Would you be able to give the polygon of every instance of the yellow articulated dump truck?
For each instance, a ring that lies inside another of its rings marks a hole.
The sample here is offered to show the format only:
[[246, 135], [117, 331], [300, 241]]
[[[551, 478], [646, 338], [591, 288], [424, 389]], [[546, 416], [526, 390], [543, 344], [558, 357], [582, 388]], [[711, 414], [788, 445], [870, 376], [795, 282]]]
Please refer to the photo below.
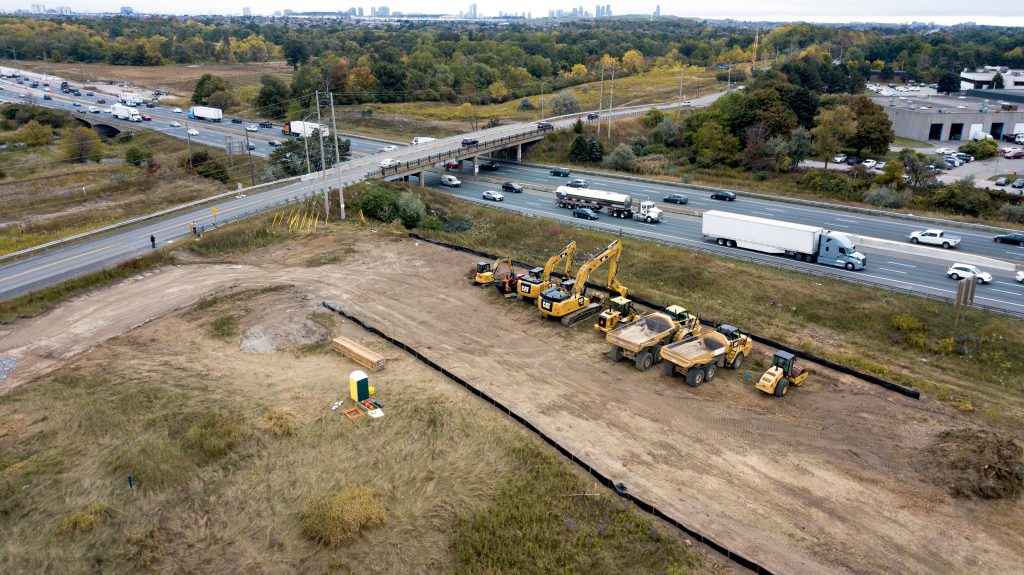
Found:
[[700, 328], [699, 319], [680, 306], [669, 306], [665, 311], [648, 314], [606, 334], [606, 340], [612, 345], [608, 355], [615, 363], [625, 358], [633, 359], [636, 369], [644, 371], [660, 360], [660, 353], [666, 343], [679, 340], [699, 332]]
[[748, 335], [740, 332], [738, 328], [724, 323], [714, 331], [704, 333], [664, 346], [661, 350], [661, 358], [664, 362], [665, 375], [673, 376], [677, 373], [685, 377], [687, 384], [693, 387], [698, 387], [706, 381], [713, 381], [720, 367], [729, 367], [735, 369], [741, 367], [752, 348], [752, 341]]

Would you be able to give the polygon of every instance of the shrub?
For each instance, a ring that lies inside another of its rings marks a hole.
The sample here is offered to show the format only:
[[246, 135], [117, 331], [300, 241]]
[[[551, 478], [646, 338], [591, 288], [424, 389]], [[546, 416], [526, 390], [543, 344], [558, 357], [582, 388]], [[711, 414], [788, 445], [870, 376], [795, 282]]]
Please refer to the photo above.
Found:
[[632, 170], [635, 157], [633, 150], [628, 144], [620, 143], [604, 160], [604, 165], [609, 168], [622, 171], [628, 171]]
[[357, 205], [364, 215], [385, 223], [389, 223], [395, 220], [398, 215], [397, 197], [390, 191], [385, 188], [379, 187], [374, 187], [362, 194]]
[[125, 151], [125, 161], [130, 164], [137, 166], [141, 165], [142, 162], [152, 160], [152, 152], [148, 150], [143, 150], [136, 147], [132, 147]]
[[416, 195], [409, 192], [404, 192], [397, 198], [397, 203], [398, 217], [406, 228], [411, 229], [416, 227], [426, 214], [426, 207], [423, 201]]
[[419, 226], [420, 228], [428, 230], [439, 230], [443, 228], [442, 223], [438, 216], [430, 215], [425, 217], [420, 221]]
[[655, 107], [653, 107], [644, 115], [643, 122], [647, 128], [655, 128], [665, 119], [665, 113]]
[[1005, 204], [1000, 207], [999, 212], [1002, 217], [1011, 222], [1019, 224], [1024, 224], [1024, 204]]
[[293, 412], [287, 409], [279, 408], [272, 408], [267, 410], [264, 417], [264, 426], [274, 437], [286, 437], [294, 434], [298, 426], [297, 418]]
[[353, 540], [365, 529], [382, 525], [388, 520], [385, 507], [378, 494], [374, 489], [367, 487], [354, 487], [341, 490], [334, 495], [307, 503], [302, 512], [302, 531], [308, 538], [323, 545], [339, 545]]
[[581, 112], [581, 105], [579, 100], [572, 92], [566, 91], [550, 97], [548, 103], [551, 108], [553, 115], [563, 115]]
[[535, 107], [530, 100], [525, 96], [520, 102], [518, 106], [518, 111], [527, 111], [535, 109]]
[[959, 151], [973, 156], [975, 160], [980, 160], [990, 158], [994, 156], [998, 147], [998, 143], [994, 140], [982, 140], [978, 141], [971, 141], [959, 147]]
[[924, 324], [917, 317], [904, 313], [900, 313], [892, 317], [891, 322], [892, 327], [898, 331], [905, 333], [914, 333], [922, 331], [924, 328]]
[[211, 331], [216, 336], [223, 339], [229, 339], [234, 337], [237, 335], [238, 331], [237, 319], [235, 317], [228, 315], [217, 317], [210, 325]]
[[66, 517], [60, 522], [59, 532], [65, 534], [79, 534], [86, 533], [93, 530], [101, 518], [108, 514], [108, 508], [105, 504], [99, 503], [92, 503], [83, 508], [77, 510]]
[[863, 193], [854, 186], [854, 182], [844, 174], [825, 170], [811, 170], [799, 180], [799, 186], [823, 196], [850, 201], [859, 201], [863, 199]]
[[240, 414], [217, 412], [210, 412], [189, 416], [184, 419], [186, 425], [180, 439], [182, 447], [197, 464], [203, 464], [222, 458], [239, 445], [249, 432], [244, 419]]
[[865, 194], [863, 199], [865, 203], [876, 206], [891, 208], [904, 208], [908, 206], [912, 198], [912, 193], [909, 191], [894, 190], [888, 187], [883, 186], [871, 190]]

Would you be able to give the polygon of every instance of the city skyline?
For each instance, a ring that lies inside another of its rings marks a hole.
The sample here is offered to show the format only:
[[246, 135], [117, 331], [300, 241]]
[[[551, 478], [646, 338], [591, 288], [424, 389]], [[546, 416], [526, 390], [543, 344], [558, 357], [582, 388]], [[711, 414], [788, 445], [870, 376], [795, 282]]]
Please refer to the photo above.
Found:
[[971, 5], [966, 10], [961, 1], [939, 0], [928, 4], [928, 10], [922, 10], [919, 3], [908, 0], [868, 0], [857, 5], [857, 14], [848, 14], [850, 6], [791, 1], [767, 4], [746, 0], [730, 3], [728, 7], [679, 7], [663, 4], [657, 0], [624, 3], [617, 8], [615, 4], [582, 4], [575, 2], [556, 3], [528, 0], [518, 3], [511, 11], [505, 3], [493, 1], [468, 2], [460, 6], [449, 3], [426, 3], [413, 0], [397, 0], [390, 2], [363, 3], [355, 2], [341, 4], [331, 1], [316, 0], [286, 7], [272, 0], [255, 0], [226, 5], [221, 3], [216, 10], [210, 10], [209, 4], [195, 0], [182, 0], [169, 9], [166, 3], [150, 0], [127, 3], [122, 0], [63, 1], [58, 5], [22, 4], [12, 0], [0, 0], [0, 8], [10, 13], [20, 10], [30, 12], [40, 6], [62, 13], [120, 13], [126, 6], [141, 14], [210, 15], [242, 15], [245, 8], [254, 16], [269, 16], [286, 11], [344, 13], [350, 8], [362, 9], [365, 15], [383, 15], [382, 7], [387, 7], [387, 14], [437, 14], [469, 17], [474, 11], [479, 18], [496, 17], [503, 14], [521, 15], [530, 14], [539, 18], [560, 12], [567, 17], [575, 11], [581, 17], [599, 17], [629, 15], [675, 16], [719, 20], [729, 19], [745, 21], [802, 21], [826, 23], [861, 22], [895, 23], [928, 22], [947, 25], [961, 23], [1002, 26], [1024, 26], [1024, 14], [1005, 3]]

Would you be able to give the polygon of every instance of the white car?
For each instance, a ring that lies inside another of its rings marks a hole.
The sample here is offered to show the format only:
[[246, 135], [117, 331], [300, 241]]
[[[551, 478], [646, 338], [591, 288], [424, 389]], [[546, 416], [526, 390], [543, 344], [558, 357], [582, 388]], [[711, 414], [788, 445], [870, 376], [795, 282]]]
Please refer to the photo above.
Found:
[[906, 238], [912, 243], [916, 244], [920, 243], [924, 244], [940, 246], [946, 249], [957, 247], [961, 241], [961, 237], [948, 235], [944, 231], [936, 229], [929, 229], [922, 231], [914, 231]]
[[89, 106], [87, 110], [91, 113], [99, 113], [100, 111], [101, 110], [97, 107], [93, 106]]
[[992, 277], [990, 273], [980, 271], [976, 266], [967, 264], [955, 263], [947, 271], [947, 276], [954, 280], [974, 276], [977, 282], [983, 284], [992, 282]]
[[104, 108], [103, 111], [105, 113], [111, 114], [112, 113], [112, 109], [110, 108]]
[[198, 136], [199, 134], [198, 130], [193, 128], [189, 128], [187, 132], [189, 136]]
[[173, 128], [181, 127], [181, 125], [179, 122], [175, 121], [172, 121], [169, 123], [170, 127], [175, 127]]
[[847, 158], [846, 154], [841, 153], [837, 155], [832, 159], [833, 164], [834, 163], [841, 163], [845, 162]]
[[248, 132], [257, 132], [259, 127], [255, 124], [248, 124], [244, 129]]
[[487, 190], [489, 191], [483, 191], [482, 198], [486, 200], [497, 201], [503, 201], [504, 197], [501, 193], [494, 191]]
[[1024, 283], [1024, 271], [1018, 271], [1015, 277], [1016, 281], [1023, 283]]
[[389, 152], [398, 150], [398, 146], [394, 145], [388, 145], [379, 149], [378, 152]]
[[884, 161], [880, 161], [875, 164], [875, 169], [881, 170], [885, 168], [888, 162]]
[[182, 113], [182, 109], [178, 107], [176, 107], [172, 109], [173, 114], [174, 113]]
[[399, 166], [401, 163], [394, 159], [388, 158], [380, 161], [380, 168], [390, 168]]
[[866, 159], [861, 164], [864, 168], [869, 169], [876, 167], [877, 163], [877, 161], [872, 159]]
[[952, 154], [956, 152], [956, 151], [949, 148], [939, 148], [935, 150], [935, 154], [944, 155]]

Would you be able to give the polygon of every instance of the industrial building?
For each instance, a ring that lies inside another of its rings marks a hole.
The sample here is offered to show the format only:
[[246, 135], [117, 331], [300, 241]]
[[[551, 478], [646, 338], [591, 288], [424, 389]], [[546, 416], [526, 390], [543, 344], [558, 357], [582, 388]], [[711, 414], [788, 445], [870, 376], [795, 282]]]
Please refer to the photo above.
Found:
[[1010, 91], [971, 90], [969, 95], [939, 95], [929, 90], [885, 96], [876, 96], [871, 98], [884, 108], [891, 121], [897, 136], [920, 141], [967, 141], [976, 133], [985, 133], [1000, 141], [1005, 134], [1024, 133], [1024, 105], [1020, 97], [1024, 93], [1006, 94]]

